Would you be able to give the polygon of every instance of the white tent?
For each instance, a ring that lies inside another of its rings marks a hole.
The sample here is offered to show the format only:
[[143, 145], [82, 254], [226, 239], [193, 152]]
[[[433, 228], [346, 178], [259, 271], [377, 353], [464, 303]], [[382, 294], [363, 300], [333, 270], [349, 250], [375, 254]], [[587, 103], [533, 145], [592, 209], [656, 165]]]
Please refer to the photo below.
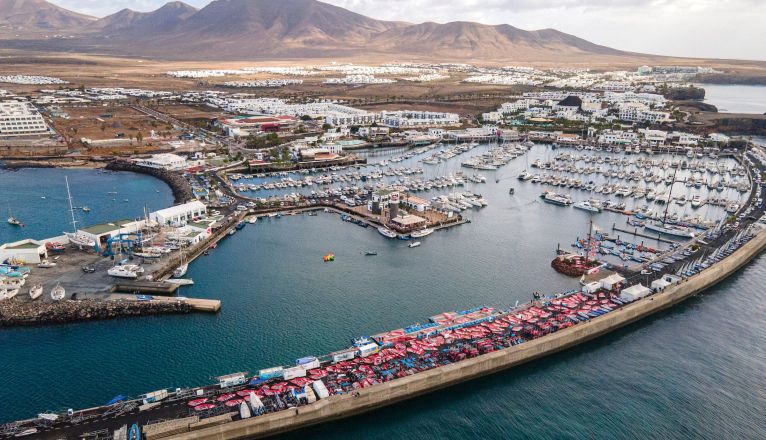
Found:
[[600, 289], [602, 286], [600, 282], [596, 281], [585, 284], [582, 288], [582, 292], [587, 293], [593, 293]]
[[656, 292], [658, 292], [665, 289], [667, 286], [671, 285], [671, 283], [665, 279], [660, 279], [654, 280], [651, 284], [651, 289]]
[[627, 301], [634, 301], [649, 295], [652, 291], [648, 288], [640, 284], [637, 284], [622, 290], [620, 294], [620, 299]]
[[625, 278], [615, 273], [601, 280], [601, 285], [603, 289], [609, 290], [614, 289], [617, 285], [625, 282]]

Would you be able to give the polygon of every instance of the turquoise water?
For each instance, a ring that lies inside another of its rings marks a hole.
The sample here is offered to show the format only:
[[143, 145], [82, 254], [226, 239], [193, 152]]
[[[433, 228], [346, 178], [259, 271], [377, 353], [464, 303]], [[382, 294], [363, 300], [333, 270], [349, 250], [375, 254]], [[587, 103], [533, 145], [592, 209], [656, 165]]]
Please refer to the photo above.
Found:
[[[126, 218], [143, 217], [144, 205], [151, 211], [168, 207], [174, 200], [168, 186], [152, 177], [140, 174], [103, 172], [89, 169], [24, 169], [16, 171], [0, 168], [0, 219], [0, 244], [25, 238], [43, 239], [62, 235], [64, 231], [72, 231], [72, 227], [65, 182], [65, 175], [68, 179], [75, 208], [88, 206], [92, 211], [86, 212], [76, 208], [75, 217], [80, 227]], [[23, 222], [24, 227], [13, 227], [5, 221], [10, 211], [16, 217]]]
[[[538, 202], [539, 186], [514, 179], [526, 163], [522, 157], [498, 172], [486, 172], [489, 184], [467, 184], [465, 189], [484, 194], [491, 206], [468, 213], [473, 223], [427, 236], [420, 248], [408, 249], [405, 242], [385, 239], [372, 228], [365, 229], [328, 214], [262, 219], [224, 240], [214, 252], [191, 263], [188, 274], [196, 283], [181, 294], [222, 299], [221, 314], [149, 317], [47, 327], [0, 330], [0, 370], [4, 377], [0, 391], [0, 421], [28, 417], [40, 411], [102, 404], [118, 393], [133, 395], [160, 388], [206, 384], [216, 375], [289, 363], [301, 356], [322, 354], [347, 346], [349, 338], [409, 325], [439, 312], [482, 305], [505, 306], [530, 299], [532, 290], [555, 291], [575, 287], [576, 283], [548, 267], [557, 243], [564, 245], [586, 232], [588, 213]], [[766, 362], [764, 314], [766, 310], [766, 261], [762, 258], [730, 280], [671, 311], [585, 345], [532, 364], [458, 386], [362, 416], [317, 427], [283, 438], [457, 439], [470, 438], [761, 438], [766, 429]], [[623, 217], [605, 212], [595, 217], [605, 228]], [[555, 153], [540, 146], [530, 158], [550, 158]], [[457, 168], [441, 164], [429, 172], [443, 175]], [[325, 264], [320, 257], [334, 251], [337, 261]], [[364, 257], [362, 251], [376, 249], [379, 256]], [[14, 173], [13, 187], [27, 185]], [[95, 175], [87, 177], [118, 179], [120, 175]], [[517, 188], [514, 196], [507, 195], [509, 186]]]
[[717, 107], [719, 112], [732, 113], [745, 113], [762, 114], [766, 113], [766, 86], [744, 85], [698, 84], [705, 89], [705, 103], [711, 104]]

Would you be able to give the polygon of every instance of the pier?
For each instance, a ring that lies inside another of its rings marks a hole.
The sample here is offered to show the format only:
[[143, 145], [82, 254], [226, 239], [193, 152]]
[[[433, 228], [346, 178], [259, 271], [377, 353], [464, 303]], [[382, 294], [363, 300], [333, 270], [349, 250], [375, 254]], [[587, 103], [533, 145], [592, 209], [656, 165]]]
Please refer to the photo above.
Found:
[[639, 232], [637, 227], [632, 230], [627, 229], [618, 227], [613, 223], [612, 230], [627, 233], [634, 236], [646, 238], [654, 240], [665, 243], [678, 243], [678, 242], [661, 237], [661, 233], [655, 236]]

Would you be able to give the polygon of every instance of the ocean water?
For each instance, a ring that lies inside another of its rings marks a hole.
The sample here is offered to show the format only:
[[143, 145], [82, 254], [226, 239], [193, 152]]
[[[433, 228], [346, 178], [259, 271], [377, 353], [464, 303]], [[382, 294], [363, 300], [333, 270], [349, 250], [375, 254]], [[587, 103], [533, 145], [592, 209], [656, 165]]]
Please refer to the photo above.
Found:
[[[403, 241], [385, 239], [373, 228], [362, 228], [325, 213], [260, 220], [221, 242], [216, 251], [191, 263], [188, 275], [196, 285], [182, 288], [182, 296], [221, 298], [222, 313], [123, 319], [48, 327], [0, 329], [0, 403], [0, 422], [30, 416], [42, 411], [101, 404], [118, 394], [134, 395], [164, 387], [191, 386], [209, 383], [213, 376], [289, 363], [302, 356], [319, 355], [348, 346], [350, 338], [406, 326], [440, 312], [486, 305], [505, 307], [530, 299], [533, 291], [553, 292], [575, 288], [577, 281], [555, 273], [549, 265], [557, 244], [566, 245], [587, 232], [588, 213], [541, 203], [537, 197], [544, 187], [515, 180], [528, 161], [521, 157], [499, 171], [484, 171], [488, 184], [468, 184], [464, 189], [484, 194], [491, 206], [467, 214], [473, 223], [426, 236], [421, 247], [409, 249]], [[476, 438], [762, 438], [766, 428], [766, 360], [764, 314], [766, 310], [766, 259], [760, 258], [734, 277], [677, 308], [579, 347], [512, 370], [450, 388], [368, 414], [286, 435], [282, 438], [449, 439]], [[442, 166], [424, 166], [432, 176], [454, 172], [468, 155], [481, 153], [483, 146]], [[594, 221], [606, 229], [625, 218], [614, 213], [594, 215]], [[528, 160], [552, 158], [559, 151], [537, 146]], [[371, 162], [386, 159], [397, 152], [370, 155]], [[324, 264], [321, 256], [334, 251], [337, 260]], [[723, 214], [710, 206], [704, 215], [712, 217]], [[584, 193], [568, 190], [576, 200], [587, 198]], [[123, 175], [92, 175], [92, 179], [115, 178]], [[364, 257], [365, 250], [378, 250], [378, 256]], [[10, 188], [27, 185], [17, 177]], [[414, 159], [393, 166], [414, 166]], [[128, 174], [128, 180], [145, 178]]]
[[[149, 212], [169, 206], [173, 201], [172, 193], [167, 185], [150, 176], [132, 173], [116, 173], [85, 169], [45, 169], [39, 168], [12, 170], [0, 168], [0, 219], [0, 244], [26, 238], [43, 239], [62, 235], [64, 231], [73, 231], [65, 181], [67, 176], [75, 208], [90, 207], [90, 212], [74, 209], [78, 228], [118, 219], [143, 217], [145, 205]], [[10, 212], [23, 223], [25, 227], [13, 227], [5, 221]]]
[[711, 104], [717, 107], [719, 112], [726, 113], [743, 113], [762, 114], [766, 113], [766, 86], [749, 85], [698, 84], [705, 89], [705, 103]]

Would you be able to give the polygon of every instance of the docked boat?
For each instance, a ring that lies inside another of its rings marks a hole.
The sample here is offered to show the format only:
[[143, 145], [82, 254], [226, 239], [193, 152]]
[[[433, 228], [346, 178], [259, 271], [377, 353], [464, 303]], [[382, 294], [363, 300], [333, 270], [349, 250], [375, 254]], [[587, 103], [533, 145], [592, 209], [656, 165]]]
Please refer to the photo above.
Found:
[[694, 234], [689, 228], [667, 224], [668, 223], [650, 222], [645, 225], [645, 229], [656, 232], [683, 238], [693, 238]]
[[137, 424], [135, 422], [131, 427], [128, 434], [128, 439], [126, 440], [141, 440], [141, 432]]
[[111, 268], [107, 271], [108, 275], [119, 278], [137, 279], [138, 275], [137, 273], [124, 266], [119, 265]]
[[257, 222], [257, 218], [256, 216], [252, 216], [248, 219], [248, 223], [251, 224], [255, 224]]
[[425, 228], [417, 231], [415, 231], [410, 234], [412, 238], [421, 238], [429, 235], [433, 233], [435, 229], [431, 228]]
[[384, 227], [378, 227], [378, 232], [382, 235], [388, 238], [397, 238], [397, 234], [394, 232]]
[[55, 301], [59, 301], [63, 299], [65, 296], [65, 289], [59, 284], [57, 284], [51, 291], [50, 293], [51, 299]]
[[29, 290], [29, 295], [32, 300], [34, 300], [41, 296], [43, 292], [43, 286], [40, 284], [39, 284], [32, 286]]
[[179, 266], [173, 271], [173, 278], [181, 278], [187, 273], [188, 267], [188, 263], [184, 263]]
[[588, 201], [583, 201], [575, 203], [572, 206], [575, 208], [587, 211], [599, 213], [601, 212], [601, 208], [592, 204]]
[[700, 196], [695, 196], [692, 198], [691, 205], [694, 208], [699, 208], [702, 204], [702, 200]]
[[555, 193], [551, 192], [546, 192], [541, 196], [544, 202], [560, 206], [568, 206], [572, 204], [572, 200], [568, 196], [564, 195], [559, 195]]
[[56, 266], [58, 264], [57, 263], [49, 261], [50, 260], [43, 260], [36, 266], [39, 268], [51, 268]]
[[410, 248], [413, 248], [421, 246], [421, 242], [417, 241], [415, 241], [408, 244], [409, 249]]

